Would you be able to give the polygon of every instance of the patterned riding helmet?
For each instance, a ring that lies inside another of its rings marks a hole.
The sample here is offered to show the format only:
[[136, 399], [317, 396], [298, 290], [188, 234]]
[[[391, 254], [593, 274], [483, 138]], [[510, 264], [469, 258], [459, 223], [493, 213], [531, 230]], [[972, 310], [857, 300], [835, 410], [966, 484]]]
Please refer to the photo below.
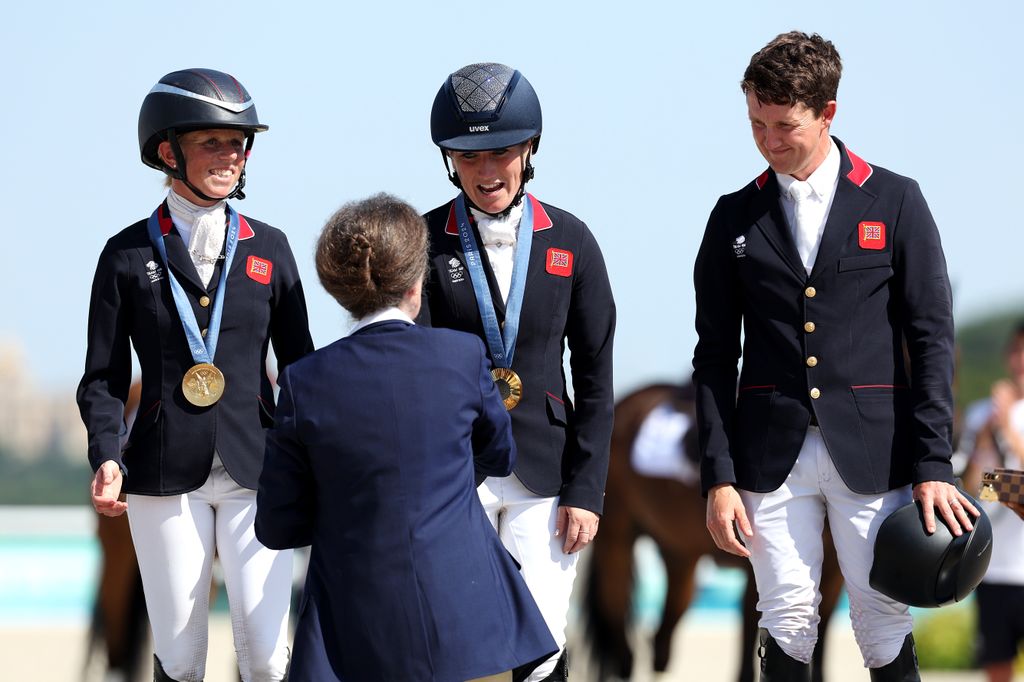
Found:
[[466, 66], [449, 75], [435, 97], [431, 113], [431, 134], [433, 142], [443, 150], [464, 151], [478, 151], [505, 148], [533, 139], [535, 153], [541, 135], [542, 121], [541, 107], [537, 95], [528, 81], [520, 72], [502, 64], [492, 63], [479, 63]]

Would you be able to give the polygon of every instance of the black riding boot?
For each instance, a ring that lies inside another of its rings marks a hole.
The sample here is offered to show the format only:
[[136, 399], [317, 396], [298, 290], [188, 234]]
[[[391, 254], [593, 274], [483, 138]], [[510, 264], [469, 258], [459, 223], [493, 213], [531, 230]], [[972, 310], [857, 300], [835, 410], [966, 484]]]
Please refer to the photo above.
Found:
[[811, 668], [810, 663], [802, 663], [788, 656], [765, 629], [760, 629], [760, 646], [758, 651], [761, 658], [761, 669], [760, 682], [811, 682]]
[[567, 649], [563, 649], [561, 654], [556, 663], [555, 667], [549, 675], [543, 678], [541, 682], [567, 682], [568, 676]]
[[[566, 682], [568, 678], [567, 652], [565, 648], [556, 662], [555, 667], [549, 675], [543, 678], [541, 682]], [[512, 672], [512, 678], [513, 682], [522, 682], [527, 679], [534, 670], [542, 663], [548, 659], [544, 658], [527, 664], [516, 667]]]
[[912, 634], [908, 634], [898, 655], [893, 661], [883, 667], [870, 669], [870, 681], [875, 682], [920, 682], [921, 680], [918, 670], [916, 651]]
[[154, 682], [178, 682], [172, 678], [164, 671], [164, 670], [158, 657], [154, 653]]

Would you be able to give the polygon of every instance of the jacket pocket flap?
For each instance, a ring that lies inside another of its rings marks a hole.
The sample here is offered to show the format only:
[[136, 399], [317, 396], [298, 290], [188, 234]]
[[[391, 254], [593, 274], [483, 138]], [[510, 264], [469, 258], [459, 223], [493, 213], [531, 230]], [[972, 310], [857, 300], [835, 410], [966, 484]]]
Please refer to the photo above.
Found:
[[547, 404], [550, 417], [556, 422], [567, 426], [567, 419], [565, 406], [563, 401], [549, 392], [546, 395]]
[[124, 445], [125, 450], [133, 443], [138, 442], [158, 421], [162, 410], [161, 405], [162, 401], [157, 400], [144, 410], [138, 413], [132, 426], [128, 440]]
[[892, 262], [892, 255], [890, 251], [881, 253], [871, 254], [841, 258], [838, 263], [838, 271], [842, 272], [865, 269], [880, 267], [891, 266]]
[[258, 404], [261, 423], [264, 428], [269, 428], [273, 427], [275, 418], [276, 406], [272, 403], [270, 403], [263, 399], [262, 396], [257, 395], [257, 402]]

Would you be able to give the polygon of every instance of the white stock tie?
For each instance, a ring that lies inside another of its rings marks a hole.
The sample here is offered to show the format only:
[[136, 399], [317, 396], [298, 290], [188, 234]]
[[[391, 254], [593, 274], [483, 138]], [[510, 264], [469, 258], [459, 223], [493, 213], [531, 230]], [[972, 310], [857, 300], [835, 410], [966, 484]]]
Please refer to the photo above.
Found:
[[191, 232], [188, 250], [198, 273], [204, 285], [208, 287], [213, 275], [215, 265], [220, 257], [221, 252], [225, 242], [226, 230], [224, 210], [203, 213], [194, 224]]
[[813, 215], [811, 195], [813, 191], [809, 183], [802, 181], [794, 181], [791, 186], [789, 192], [795, 206], [794, 216], [795, 220], [794, 235], [798, 252], [807, 274], [811, 273], [818, 237], [819, 226], [816, 222]]

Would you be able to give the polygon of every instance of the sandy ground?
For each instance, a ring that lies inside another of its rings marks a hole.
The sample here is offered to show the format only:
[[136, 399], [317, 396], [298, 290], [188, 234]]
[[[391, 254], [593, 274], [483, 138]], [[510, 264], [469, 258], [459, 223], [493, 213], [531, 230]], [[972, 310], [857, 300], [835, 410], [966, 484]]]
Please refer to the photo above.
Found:
[[[85, 632], [82, 628], [65, 627], [61, 628], [28, 628], [17, 630], [6, 628], [0, 631], [0, 649], [4, 662], [3, 680], [30, 680], [34, 682], [74, 682], [80, 680], [98, 681], [104, 678], [94, 670], [83, 677], [83, 666], [85, 659]], [[720, 625], [687, 624], [685, 620], [676, 634], [671, 670], [658, 677], [643, 673], [648, 664], [642, 652], [638, 653], [634, 682], [666, 682], [670, 680], [693, 682], [732, 682], [736, 673], [735, 651], [738, 647], [738, 630]], [[856, 682], [868, 680], [868, 673], [863, 668], [851, 631], [846, 627], [834, 627], [830, 629], [829, 652], [826, 664], [826, 679], [830, 682]], [[233, 653], [229, 623], [226, 616], [214, 616], [212, 621], [206, 682], [238, 682], [232, 671]], [[922, 675], [923, 682], [985, 682], [982, 673], [937, 673], [925, 671]], [[575, 669], [574, 680], [590, 680], [591, 676], [581, 667]]]

